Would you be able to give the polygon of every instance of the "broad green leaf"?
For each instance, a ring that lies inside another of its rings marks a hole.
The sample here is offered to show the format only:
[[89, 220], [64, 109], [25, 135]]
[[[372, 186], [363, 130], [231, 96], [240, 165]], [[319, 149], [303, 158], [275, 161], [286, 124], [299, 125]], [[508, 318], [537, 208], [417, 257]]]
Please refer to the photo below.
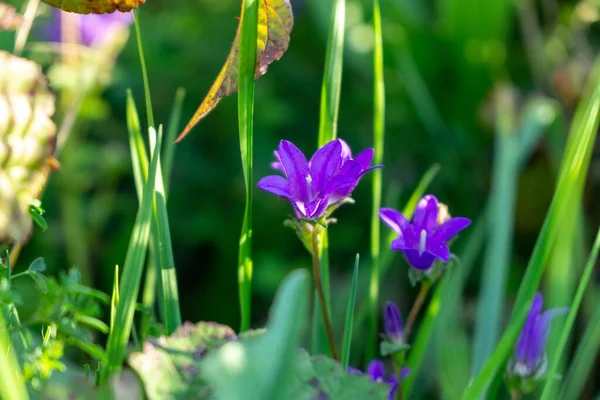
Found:
[[102, 14], [116, 12], [114, 11], [127, 12], [136, 8], [141, 4], [145, 3], [145, 0], [97, 0], [93, 1], [87, 0], [42, 0], [46, 3], [55, 7], [62, 9], [63, 11], [72, 12], [80, 14]]
[[51, 118], [55, 110], [55, 100], [53, 94], [49, 91], [46, 79], [42, 73], [41, 66], [31, 61], [0, 51], [0, 166], [0, 188], [0, 242], [16, 242], [26, 240], [31, 230], [30, 205], [34, 203], [46, 183], [52, 165], [56, 127]]
[[[256, 0], [259, 6], [258, 15], [258, 28], [255, 79], [266, 73], [269, 64], [274, 61], [279, 60], [287, 49], [289, 44], [290, 36], [293, 25], [293, 16], [290, 0]], [[177, 140], [182, 140], [196, 124], [210, 112], [216, 106], [220, 99], [229, 95], [238, 89], [238, 76], [240, 64], [241, 24], [238, 29], [230, 52], [220, 72], [203, 101]], [[242, 15], [240, 21], [244, 19], [243, 13], [246, 6], [246, 0], [242, 4]]]
[[0, 31], [9, 30], [14, 30], [20, 27], [23, 22], [23, 17], [17, 13], [14, 7], [6, 3], [0, 2]]
[[210, 393], [206, 382], [199, 374], [201, 361], [207, 353], [220, 347], [228, 341], [237, 340], [235, 333], [231, 328], [216, 323], [206, 322], [201, 322], [194, 324], [187, 322], [179, 328], [170, 336], [165, 336], [145, 342], [143, 346], [143, 352], [130, 354], [129, 364], [137, 373], [144, 384], [145, 391], [149, 400], [169, 399], [193, 399]]

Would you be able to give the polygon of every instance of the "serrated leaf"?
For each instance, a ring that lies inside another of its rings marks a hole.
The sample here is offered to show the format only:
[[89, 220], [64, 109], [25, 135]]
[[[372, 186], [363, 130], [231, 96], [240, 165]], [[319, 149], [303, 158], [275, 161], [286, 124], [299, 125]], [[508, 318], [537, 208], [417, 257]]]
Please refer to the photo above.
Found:
[[51, 118], [55, 110], [55, 100], [53, 95], [48, 89], [47, 81], [42, 72], [41, 66], [31, 61], [0, 50], [0, 162], [2, 166], [0, 173], [0, 242], [8, 242], [25, 241], [31, 230], [31, 218], [29, 214], [30, 205], [39, 197], [39, 193], [46, 183], [50, 169], [56, 133], [56, 127]]
[[129, 358], [129, 364], [138, 374], [144, 384], [146, 394], [149, 400], [168, 399], [190, 399], [195, 398], [202, 393], [209, 394], [207, 385], [199, 375], [199, 364], [207, 352], [218, 348], [226, 342], [237, 339], [234, 331], [226, 326], [210, 322], [201, 322], [194, 324], [187, 322], [170, 335], [147, 341], [144, 345], [142, 353], [133, 353]]
[[[288, 48], [291, 31], [294, 23], [291, 4], [289, 0], [260, 0], [258, 20], [257, 53], [255, 79], [266, 73], [269, 65], [274, 61], [279, 60]], [[239, 26], [230, 52], [220, 72], [203, 101], [177, 140], [182, 140], [196, 124], [210, 112], [216, 106], [220, 99], [237, 91], [238, 85], [240, 39], [241, 35], [240, 26]], [[242, 1], [242, 13], [246, 2]]]
[[102, 14], [111, 13], [116, 11], [127, 12], [138, 7], [141, 4], [145, 3], [145, 0], [42, 0], [46, 3], [52, 6], [62, 9], [63, 11], [72, 12], [80, 14]]
[[0, 31], [9, 30], [14, 30], [18, 28], [22, 24], [23, 20], [22, 16], [17, 13], [14, 7], [6, 3], [0, 2]]

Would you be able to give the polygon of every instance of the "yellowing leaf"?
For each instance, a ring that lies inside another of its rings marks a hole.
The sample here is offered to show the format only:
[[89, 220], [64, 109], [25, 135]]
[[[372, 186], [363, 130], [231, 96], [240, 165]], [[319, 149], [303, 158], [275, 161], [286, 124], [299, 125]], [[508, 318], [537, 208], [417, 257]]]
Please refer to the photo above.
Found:
[[1, 167], [0, 172], [0, 243], [6, 242], [23, 241], [31, 230], [30, 205], [39, 195], [46, 182], [52, 165], [56, 127], [51, 118], [55, 108], [55, 98], [48, 89], [47, 82], [39, 65], [26, 59], [15, 56], [0, 50], [0, 163]]
[[41, 0], [48, 4], [66, 11], [81, 14], [100, 14], [111, 13], [115, 11], [126, 12], [138, 7], [138, 5], [145, 3], [145, 0]]
[[[288, 48], [291, 31], [293, 27], [293, 17], [291, 5], [289, 0], [260, 0], [258, 20], [257, 53], [256, 71], [255, 78], [258, 79], [261, 75], [265, 74], [270, 63], [281, 58], [283, 54]], [[236, 91], [238, 86], [240, 37], [240, 25], [238, 29], [230, 52], [218, 76], [209, 91], [192, 118], [176, 141], [183, 139], [192, 128], [216, 106], [220, 99]], [[243, 12], [245, 3], [243, 0], [242, 5]]]

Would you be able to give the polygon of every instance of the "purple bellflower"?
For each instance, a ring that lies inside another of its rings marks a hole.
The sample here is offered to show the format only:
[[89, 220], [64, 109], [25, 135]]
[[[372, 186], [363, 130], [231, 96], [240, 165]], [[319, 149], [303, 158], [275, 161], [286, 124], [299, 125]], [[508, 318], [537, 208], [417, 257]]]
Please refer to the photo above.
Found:
[[399, 344], [404, 342], [404, 338], [403, 323], [400, 312], [396, 306], [393, 302], [387, 302], [384, 309], [384, 328], [386, 337], [388, 341]]
[[61, 43], [64, 39], [61, 34], [61, 18], [68, 15], [73, 18], [78, 29], [79, 41], [84, 45], [90, 47], [94, 47], [102, 44], [105, 40], [109, 39], [114, 32], [114, 28], [127, 27], [133, 22], [133, 12], [124, 13], [116, 11], [110, 14], [90, 14], [86, 15], [69, 13], [59, 10], [54, 10], [52, 20], [48, 26], [45, 35], [48, 40]]
[[542, 313], [543, 299], [542, 295], [538, 292], [534, 296], [531, 308], [516, 345], [514, 355], [509, 365], [509, 375], [525, 380], [530, 379], [537, 380], [544, 374], [547, 364], [547, 358], [545, 349], [550, 331], [550, 324], [553, 317], [566, 313], [569, 308], [558, 308], [550, 309]]
[[284, 173], [285, 177], [277, 175], [266, 176], [259, 181], [257, 186], [261, 189], [287, 199], [293, 206], [297, 217], [302, 219], [317, 220], [326, 215], [333, 208], [339, 205], [348, 198], [364, 174], [369, 171], [380, 166], [370, 167], [373, 156], [373, 149], [366, 149], [353, 159], [347, 145], [340, 138], [329, 142], [315, 152], [309, 162], [304, 155], [295, 145], [288, 141], [282, 140], [275, 154], [278, 161], [271, 164], [273, 168]]
[[391, 249], [402, 251], [410, 265], [420, 271], [426, 271], [430, 269], [437, 258], [445, 263], [449, 262], [450, 254], [448, 242], [459, 232], [469, 226], [471, 222], [468, 218], [460, 217], [450, 218], [444, 206], [432, 195], [426, 195], [418, 202], [412, 222], [399, 212], [389, 208], [382, 208], [379, 213], [382, 220], [400, 236], [392, 242]]
[[400, 380], [394, 373], [388, 378], [386, 379], [385, 367], [381, 360], [374, 360], [369, 363], [367, 369], [367, 373], [370, 377], [372, 381], [377, 382], [387, 383], [389, 386], [389, 391], [388, 396], [389, 400], [393, 400], [402, 382], [410, 373], [410, 369], [404, 367], [400, 372]]

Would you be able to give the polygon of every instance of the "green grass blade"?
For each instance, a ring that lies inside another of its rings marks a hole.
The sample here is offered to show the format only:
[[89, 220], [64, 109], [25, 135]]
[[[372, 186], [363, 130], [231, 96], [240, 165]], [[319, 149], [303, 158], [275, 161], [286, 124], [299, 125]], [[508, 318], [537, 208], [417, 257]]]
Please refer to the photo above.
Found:
[[504, 362], [512, 352], [515, 343], [520, 333], [522, 327], [529, 312], [530, 304], [519, 310], [513, 323], [507, 328], [498, 345], [490, 357], [486, 362], [478, 375], [472, 380], [462, 396], [462, 400], [477, 400], [481, 398], [485, 398], [485, 393], [497, 374], [504, 365]]
[[142, 38], [140, 27], [139, 19], [138, 10], [134, 9], [134, 19], [137, 42], [138, 53], [140, 58], [143, 79], [146, 104], [147, 117], [148, 123], [148, 127], [154, 128], [155, 126], [154, 117], [152, 108], [152, 104], [146, 65], [145, 60], [143, 49]]
[[164, 167], [163, 169], [164, 173], [164, 180], [165, 192], [168, 196], [172, 171], [174, 152], [174, 145], [178, 132], [181, 119], [183, 103], [185, 96], [185, 88], [179, 88], [176, 92], [175, 99], [173, 104], [169, 121], [166, 132], [165, 143], [162, 156]]
[[600, 307], [596, 307], [593, 315], [578, 346], [574, 357], [562, 386], [558, 399], [579, 399], [590, 374], [593, 369], [600, 347]]
[[[159, 151], [156, 151], [151, 163], [149, 171], [149, 178], [145, 184], [141, 203], [137, 213], [124, 264], [119, 293], [120, 297], [116, 310], [113, 326], [109, 334], [107, 345], [107, 364], [101, 375], [102, 382], [106, 382], [110, 376], [120, 370], [133, 324], [134, 313], [145, 260], [152, 221], [152, 209], [157, 168]], [[162, 135], [158, 135], [156, 148], [160, 150]]]
[[355, 305], [356, 295], [356, 291], [359, 269], [359, 253], [356, 256], [351, 289], [348, 304], [344, 328], [344, 333], [342, 345], [341, 363], [345, 371], [349, 365], [351, 347]]
[[[10, 338], [6, 331], [0, 332], [0, 398], [4, 399], [25, 400], [29, 398], [27, 391], [17, 360], [15, 356]], [[3, 313], [0, 309], [0, 326], [6, 327], [6, 324]]]
[[516, 191], [519, 172], [518, 163], [518, 155], [519, 137], [515, 131], [516, 117], [511, 92], [501, 91], [498, 99], [496, 129], [497, 134], [496, 145], [496, 153], [494, 161], [487, 234], [488, 245], [486, 250], [480, 287], [480, 298], [477, 311], [472, 369], [472, 376], [476, 375], [495, 348], [500, 331], [504, 310], [506, 283], [510, 262], [511, 248], [513, 233]]
[[[580, 203], [583, 189], [600, 120], [600, 58], [595, 61], [585, 94], [577, 109], [571, 129], [561, 165], [559, 177], [552, 202], [519, 289], [515, 303], [514, 310], [521, 310], [528, 301], [532, 299], [537, 289], [558, 233], [562, 228], [569, 211]], [[509, 325], [513, 325], [517, 315], [513, 312]]]
[[342, 77], [345, 31], [346, 0], [334, 0], [330, 22], [322, 87], [321, 94], [319, 127], [318, 146], [320, 147], [337, 137], [337, 125], [340, 101], [340, 96]]
[[556, 350], [551, 356], [550, 367], [547, 374], [548, 378], [545, 385], [542, 395], [542, 400], [555, 398], [558, 382], [554, 377], [558, 371], [559, 364], [562, 354], [567, 346], [567, 342], [572, 329], [580, 306], [582, 302], [585, 291], [588, 285], [594, 269], [600, 248], [600, 229], [599, 229], [591, 252], [582, 275], [572, 304], [565, 324], [562, 331]]
[[119, 266], [115, 265], [114, 275], [113, 282], [113, 289], [111, 298], [110, 303], [110, 331], [114, 330], [114, 321], [116, 313], [116, 309], [119, 302]]
[[242, 5], [240, 54], [240, 63], [238, 105], [238, 114], [240, 149], [246, 189], [245, 209], [239, 248], [238, 274], [241, 315], [241, 331], [249, 330], [251, 321], [251, 285], [253, 264], [252, 259], [252, 201], [253, 129], [254, 98], [255, 84], [254, 78], [255, 74], [257, 43], [258, 17], [258, 10], [259, 4], [257, 0], [244, 0]]
[[[381, 206], [382, 190], [382, 169], [373, 170], [372, 193], [371, 236], [371, 257], [372, 263], [369, 289], [370, 317], [369, 334], [367, 342], [367, 358], [374, 358], [377, 343], [379, 292], [381, 239], [381, 230], [379, 212]], [[385, 125], [385, 94], [383, 48], [380, 5], [378, 0], [373, 0], [373, 17], [374, 49], [373, 56], [374, 78], [374, 119], [373, 124], [374, 146], [374, 165], [378, 165], [383, 163]]]

